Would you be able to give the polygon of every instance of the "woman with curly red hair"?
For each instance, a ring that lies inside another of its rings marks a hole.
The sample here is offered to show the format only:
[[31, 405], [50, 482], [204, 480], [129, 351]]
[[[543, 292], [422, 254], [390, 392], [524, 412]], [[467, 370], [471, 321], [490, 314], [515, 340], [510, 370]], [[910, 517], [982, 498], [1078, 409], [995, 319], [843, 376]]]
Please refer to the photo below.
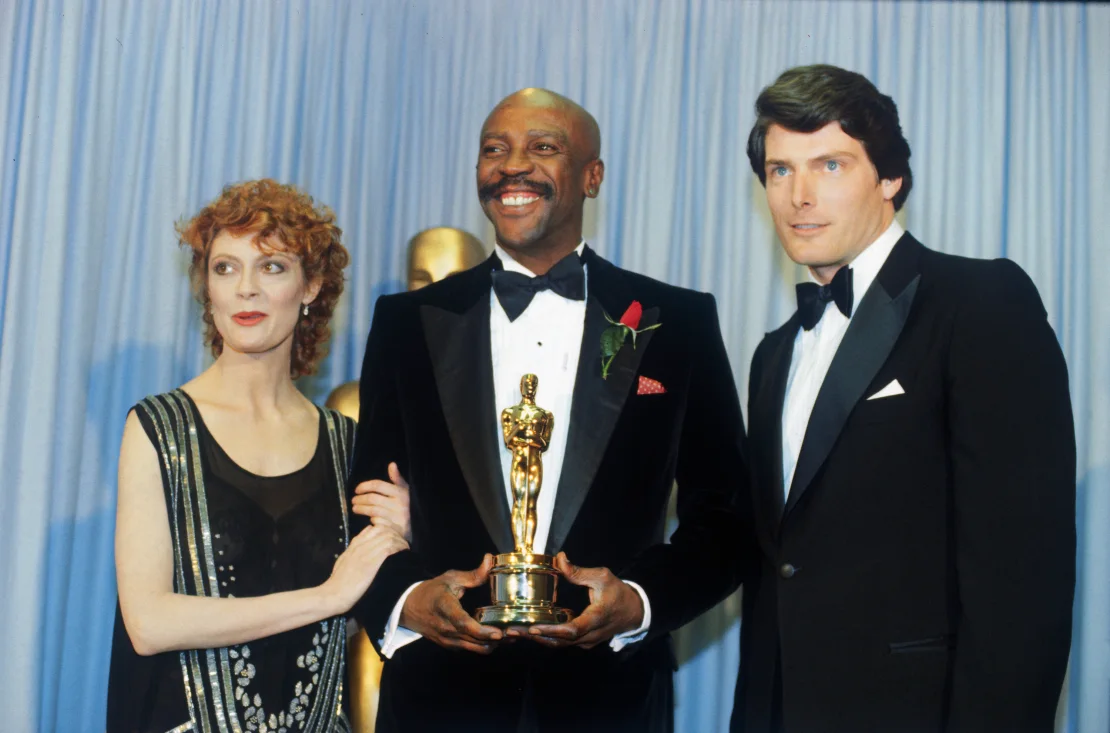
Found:
[[190, 272], [215, 360], [207, 370], [178, 389], [142, 400], [127, 417], [120, 456], [116, 548], [119, 599], [109, 687], [108, 731], [294, 730], [320, 733], [349, 730], [341, 699], [347, 612], [363, 594], [386, 557], [408, 545], [391, 529], [373, 526], [350, 539], [344, 486], [354, 429], [351, 419], [314, 405], [298, 391], [292, 379], [313, 372], [329, 335], [328, 324], [342, 289], [348, 256], [333, 214], [293, 187], [262, 180], [233, 185], [178, 229], [182, 244], [192, 251]]

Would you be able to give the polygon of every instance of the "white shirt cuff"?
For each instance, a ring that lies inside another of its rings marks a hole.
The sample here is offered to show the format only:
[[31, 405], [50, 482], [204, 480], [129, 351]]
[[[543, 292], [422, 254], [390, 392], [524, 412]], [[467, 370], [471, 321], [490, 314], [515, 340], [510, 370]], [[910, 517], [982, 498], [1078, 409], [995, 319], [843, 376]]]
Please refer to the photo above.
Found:
[[619, 652], [625, 647], [642, 640], [647, 635], [651, 622], [651, 607], [645, 592], [637, 583], [630, 581], [623, 581], [638, 593], [642, 602], [644, 611], [642, 623], [637, 629], [616, 635], [610, 642], [611, 649], [615, 652]]
[[395, 605], [387, 624], [383, 637], [378, 641], [382, 656], [388, 659], [392, 657], [395, 652], [404, 646], [422, 638], [421, 634], [399, 625], [400, 616], [405, 602], [410, 594], [421, 583], [415, 583], [406, 590]]

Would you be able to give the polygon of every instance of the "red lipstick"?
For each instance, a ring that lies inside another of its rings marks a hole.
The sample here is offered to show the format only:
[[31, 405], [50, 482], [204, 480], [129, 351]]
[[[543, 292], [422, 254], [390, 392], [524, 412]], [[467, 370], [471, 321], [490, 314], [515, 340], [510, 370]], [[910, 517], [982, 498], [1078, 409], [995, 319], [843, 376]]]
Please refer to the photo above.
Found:
[[251, 326], [256, 325], [268, 316], [264, 313], [255, 311], [244, 312], [235, 313], [232, 317], [232, 319], [239, 324], [245, 326]]

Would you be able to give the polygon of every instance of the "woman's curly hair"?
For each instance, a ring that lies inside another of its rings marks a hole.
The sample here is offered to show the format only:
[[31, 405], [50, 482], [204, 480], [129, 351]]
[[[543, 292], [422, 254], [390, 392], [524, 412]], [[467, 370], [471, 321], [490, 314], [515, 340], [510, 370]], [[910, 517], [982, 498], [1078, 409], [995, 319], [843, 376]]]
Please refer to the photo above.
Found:
[[335, 224], [335, 214], [328, 207], [316, 206], [312, 198], [291, 185], [279, 184], [270, 178], [227, 185], [218, 197], [188, 221], [179, 222], [175, 227], [182, 245], [191, 249], [190, 279], [195, 294], [204, 309], [203, 319], [206, 327], [206, 340], [217, 358], [223, 350], [223, 339], [214, 325], [207, 282], [208, 260], [213, 240], [224, 230], [237, 236], [255, 232], [257, 245], [267, 252], [267, 245], [280, 244], [280, 250], [300, 258], [306, 283], [319, 279], [322, 283], [318, 296], [308, 305], [309, 315], [300, 317], [294, 331], [290, 371], [293, 378], [313, 373], [324, 352], [323, 346], [330, 337], [329, 322], [343, 288], [343, 270], [349, 262], [348, 252], [341, 243], [342, 230]]

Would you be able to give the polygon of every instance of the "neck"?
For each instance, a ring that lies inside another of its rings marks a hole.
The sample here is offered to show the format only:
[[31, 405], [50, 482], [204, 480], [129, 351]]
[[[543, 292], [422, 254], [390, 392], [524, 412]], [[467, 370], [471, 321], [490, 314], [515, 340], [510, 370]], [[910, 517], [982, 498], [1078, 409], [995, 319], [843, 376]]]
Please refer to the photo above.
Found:
[[260, 354], [246, 354], [234, 351], [226, 346], [213, 365], [194, 381], [208, 398], [234, 410], [260, 414], [280, 413], [292, 408], [304, 398], [294, 384], [289, 371], [292, 343], [291, 337], [274, 349]]
[[810, 272], [815, 280], [822, 285], [826, 285], [830, 283], [837, 272], [843, 267], [848, 266], [849, 263], [837, 263], [832, 265], [820, 266], [813, 266], [809, 267]]
[[870, 232], [866, 240], [867, 244], [847, 257], [839, 261], [825, 265], [810, 265], [809, 269], [814, 279], [823, 286], [829, 284], [838, 271], [843, 267], [849, 266], [856, 258], [877, 241], [890, 226], [894, 219], [893, 207], [891, 206], [884, 210], [878, 226]]
[[537, 276], [546, 274], [555, 264], [574, 251], [582, 241], [581, 228], [567, 236], [560, 237], [555, 241], [537, 241], [524, 246], [506, 244], [498, 239], [499, 246], [517, 262], [526, 268]]

